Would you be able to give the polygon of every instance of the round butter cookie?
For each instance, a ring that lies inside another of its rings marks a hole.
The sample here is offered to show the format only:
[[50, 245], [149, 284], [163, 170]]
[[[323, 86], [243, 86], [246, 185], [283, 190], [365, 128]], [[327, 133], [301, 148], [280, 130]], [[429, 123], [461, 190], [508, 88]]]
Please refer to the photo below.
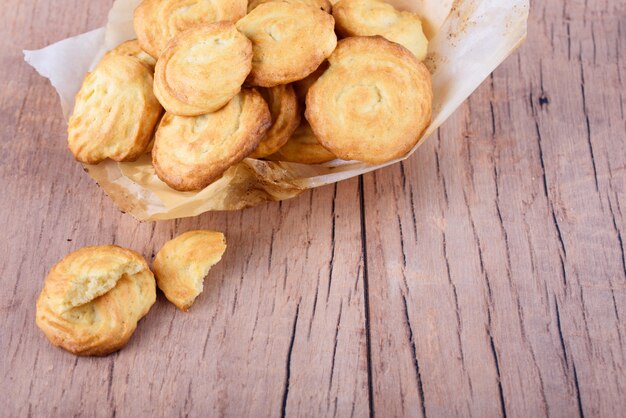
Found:
[[269, 87], [286, 84], [304, 78], [315, 70], [334, 50], [337, 40], [334, 30], [334, 18], [324, 11], [283, 2], [270, 2], [259, 5], [246, 16], [237, 22], [237, 28], [252, 41], [253, 51], [252, 70], [247, 80], [250, 85]]
[[301, 125], [296, 130], [288, 141], [277, 153], [272, 156], [272, 159], [303, 164], [319, 164], [335, 160], [336, 156], [326, 149], [321, 145], [307, 122], [303, 121]]
[[52, 268], [45, 280], [43, 289], [36, 302], [36, 323], [48, 338], [52, 344], [78, 355], [105, 355], [118, 350], [125, 345], [135, 331], [138, 321], [147, 313], [156, 300], [156, 286], [154, 277], [143, 257], [133, 251], [114, 246], [97, 246], [83, 248], [68, 255]]
[[341, 0], [334, 5], [332, 13], [335, 19], [337, 32], [343, 37], [380, 35], [393, 42], [399, 43], [410, 51], [421, 61], [425, 59], [428, 47], [428, 40], [423, 31], [420, 17], [416, 14], [406, 11], [399, 11], [389, 4], [380, 0]]
[[154, 93], [167, 112], [181, 116], [195, 116], [216, 111], [228, 103], [240, 90], [252, 66], [252, 43], [238, 31], [232, 22], [220, 22], [207, 25], [197, 26], [180, 34], [170, 41], [157, 63], [155, 71]]
[[221, 177], [228, 168], [244, 159], [255, 149], [271, 124], [271, 117], [267, 104], [257, 91], [244, 89], [225, 106], [216, 112], [194, 117], [181, 117], [168, 113], [164, 115], [157, 131], [152, 155], [154, 167], [159, 178], [174, 189], [181, 191], [193, 191], [202, 189]]
[[332, 9], [332, 4], [327, 0], [250, 0], [248, 3], [248, 13], [261, 4], [273, 1], [280, 1], [297, 5], [302, 6], [307, 6], [316, 8], [324, 11], [330, 14]]
[[250, 156], [250, 158], [264, 158], [278, 151], [288, 140], [300, 123], [301, 116], [297, 98], [292, 85], [283, 85], [265, 89], [258, 89], [268, 104], [272, 120], [272, 125], [263, 138], [256, 149]]
[[430, 122], [432, 106], [432, 90], [430, 73], [422, 63], [404, 47], [380, 37], [349, 37], [341, 41], [329, 59], [329, 69], [310, 87], [306, 101], [306, 117], [321, 144], [338, 157], [345, 160], [357, 160], [372, 164], [380, 164], [405, 156], [415, 145]]
[[76, 97], [74, 111], [69, 121], [68, 132], [68, 144], [70, 150], [78, 161], [89, 164], [96, 164], [108, 158], [118, 161], [134, 161], [144, 153], [152, 137], [154, 130], [163, 110], [153, 92], [153, 77], [150, 70], [133, 57], [121, 55], [110, 55], [105, 57], [85, 79]]
[[156, 60], [141, 48], [137, 39], [124, 42], [106, 53], [105, 57], [112, 55], [120, 55], [132, 57], [138, 60], [153, 72], [156, 64]]
[[305, 78], [301, 80], [294, 82], [293, 84], [296, 95], [300, 103], [304, 105], [306, 100], [306, 96], [310, 88], [319, 78], [325, 72], [328, 67], [328, 62], [324, 61], [315, 71]]
[[247, 0], [143, 0], [135, 10], [133, 23], [141, 47], [153, 57], [158, 58], [170, 40], [178, 34], [196, 25], [225, 21], [235, 22], [246, 14], [247, 6]]
[[167, 299], [183, 311], [187, 311], [203, 290], [203, 282], [212, 267], [220, 261], [226, 249], [226, 243], [224, 235], [219, 232], [203, 230], [187, 232], [165, 243], [156, 256], [153, 265], [158, 287], [162, 290]]

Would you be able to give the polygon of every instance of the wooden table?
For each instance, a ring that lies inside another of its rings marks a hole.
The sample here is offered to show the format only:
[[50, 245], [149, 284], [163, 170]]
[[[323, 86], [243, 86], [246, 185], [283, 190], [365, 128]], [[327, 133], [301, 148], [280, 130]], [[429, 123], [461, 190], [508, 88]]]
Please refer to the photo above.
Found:
[[[534, 1], [527, 43], [489, 78], [438, 132], [408, 161], [359, 178], [316, 190], [295, 199], [234, 213], [213, 213], [172, 222], [140, 223], [118, 209], [73, 160], [65, 145], [65, 126], [53, 88], [22, 61], [21, 48], [34, 49], [102, 25], [111, 1], [4, 0], [0, 20], [0, 231], [1, 315], [0, 416], [133, 416], [401, 416], [624, 416], [626, 409], [626, 125], [626, 0]], [[106, 358], [78, 358], [52, 347], [34, 324], [34, 302], [48, 269], [67, 253], [85, 245], [118, 244], [142, 252], [149, 260], [167, 239], [197, 227], [226, 231], [230, 246], [222, 262], [212, 270], [204, 292], [188, 314], [178, 311], [161, 296], [125, 349]]]

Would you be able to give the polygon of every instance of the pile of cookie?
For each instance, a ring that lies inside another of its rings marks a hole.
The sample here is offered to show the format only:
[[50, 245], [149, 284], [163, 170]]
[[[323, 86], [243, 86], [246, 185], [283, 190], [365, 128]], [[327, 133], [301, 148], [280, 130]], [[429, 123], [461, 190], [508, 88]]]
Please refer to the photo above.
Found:
[[109, 51], [85, 79], [78, 94], [68, 130], [69, 148], [77, 160], [89, 164], [96, 164], [108, 158], [117, 161], [133, 161], [150, 151], [157, 176], [173, 189], [181, 191], [201, 190], [221, 177], [228, 168], [247, 158], [317, 164], [339, 159], [381, 164], [405, 156], [415, 145], [430, 122], [432, 103], [431, 75], [423, 64], [428, 45], [418, 15], [398, 10], [381, 0], [341, 0], [333, 5], [327, 0], [143, 0], [134, 12], [134, 25], [137, 37]]

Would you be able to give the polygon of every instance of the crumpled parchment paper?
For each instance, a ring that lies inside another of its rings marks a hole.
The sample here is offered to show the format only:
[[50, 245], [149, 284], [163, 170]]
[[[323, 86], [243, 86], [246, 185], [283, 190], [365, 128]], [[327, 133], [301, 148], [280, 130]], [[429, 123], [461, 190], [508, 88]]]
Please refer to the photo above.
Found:
[[[256, 205], [265, 201], [292, 198], [307, 189], [340, 181], [383, 167], [339, 160], [318, 166], [310, 166], [284, 162], [272, 162], [248, 159], [229, 169], [221, 179], [199, 192], [178, 192], [171, 189], [157, 177], [147, 154], [135, 162], [119, 163], [109, 160], [97, 165], [85, 165], [86, 170], [122, 210], [141, 220], [160, 220], [193, 216], [211, 210], [236, 210]], [[425, 62], [433, 75], [434, 102], [432, 122], [413, 151], [446, 120], [497, 66], [522, 43], [526, 35], [530, 0], [390, 0], [398, 8], [417, 12], [423, 17], [425, 31], [430, 40], [429, 55]], [[64, 40], [37, 51], [24, 51], [26, 61], [43, 76], [49, 79], [59, 95], [64, 116], [68, 118], [74, 103], [74, 97], [80, 87], [86, 72], [94, 66], [105, 52], [123, 41], [135, 38], [132, 22], [132, 12], [140, 0], [116, 0], [109, 13], [106, 27]]]

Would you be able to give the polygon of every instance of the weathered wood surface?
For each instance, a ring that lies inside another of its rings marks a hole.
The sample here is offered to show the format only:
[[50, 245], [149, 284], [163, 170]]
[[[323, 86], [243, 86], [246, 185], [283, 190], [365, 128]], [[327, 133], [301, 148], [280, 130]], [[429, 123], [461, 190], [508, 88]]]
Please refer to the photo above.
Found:
[[[0, 229], [4, 233], [0, 245], [0, 351], [1, 416], [175, 416], [368, 416], [623, 416], [626, 409], [626, 272], [624, 246], [626, 235], [626, 124], [624, 114], [626, 87], [626, 0], [583, 0], [534, 2], [527, 43], [495, 72], [428, 143], [406, 162], [357, 179], [315, 190], [291, 201], [266, 205], [237, 213], [215, 213], [173, 222], [140, 223], [120, 213], [72, 159], [65, 145], [65, 127], [53, 89], [21, 60], [21, 48], [37, 48], [103, 24], [111, 1], [4, 0], [0, 20]], [[225, 230], [230, 244], [224, 259], [212, 272], [205, 291], [189, 313], [179, 312], [161, 297], [125, 349], [105, 359], [77, 358], [51, 346], [34, 324], [34, 302], [47, 270], [66, 253], [85, 245], [114, 243], [135, 249], [150, 258], [167, 239], [195, 227]]]

